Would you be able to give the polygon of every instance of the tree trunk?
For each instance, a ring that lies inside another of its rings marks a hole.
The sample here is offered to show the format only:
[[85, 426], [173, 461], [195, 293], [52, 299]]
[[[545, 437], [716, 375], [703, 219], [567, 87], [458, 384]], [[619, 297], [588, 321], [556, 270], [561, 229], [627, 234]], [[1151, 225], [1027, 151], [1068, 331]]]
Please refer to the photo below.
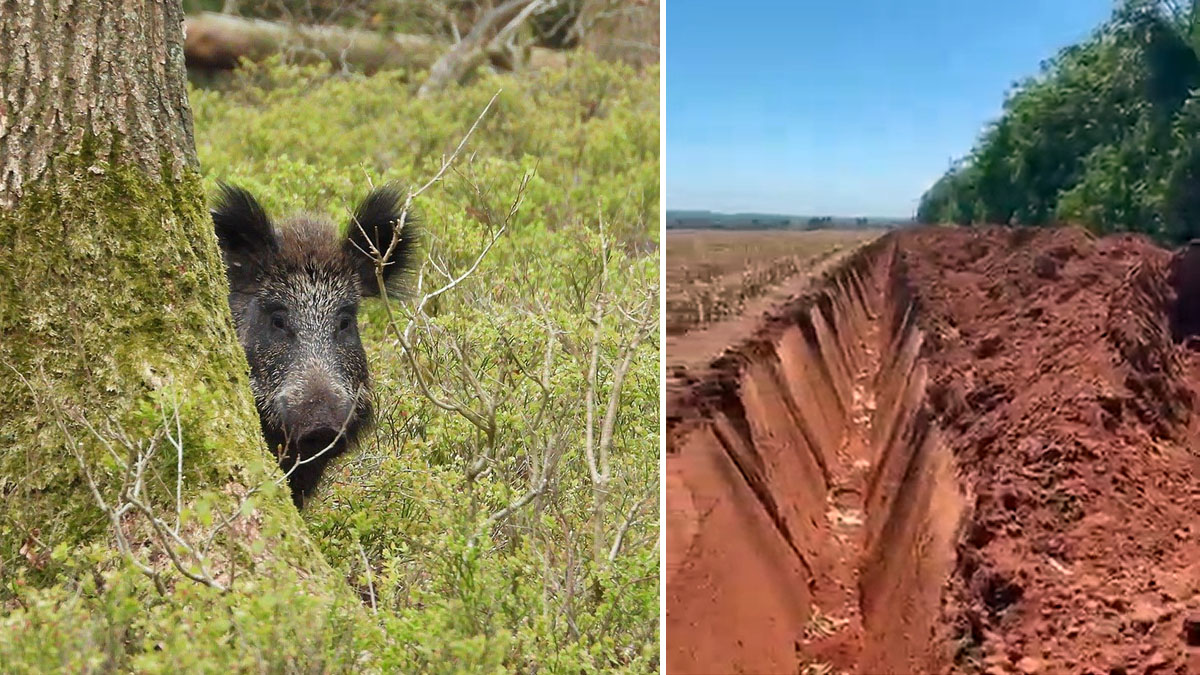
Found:
[[[185, 80], [180, 2], [37, 0], [0, 0], [0, 113], [0, 496], [0, 577], [50, 585], [73, 573], [49, 553], [61, 545], [115, 551], [113, 560], [131, 560], [167, 594], [188, 574], [221, 591], [237, 591], [237, 577], [307, 578], [305, 593], [334, 599], [350, 595], [313, 547], [284, 489], [255, 490], [279, 476], [261, 440], [245, 360], [232, 328], [224, 273], [197, 169]], [[214, 531], [207, 561], [189, 556], [184, 545]], [[223, 528], [188, 512], [210, 510], [219, 519], [232, 518]], [[183, 544], [161, 545], [173, 530]], [[255, 499], [239, 511], [244, 496], [253, 491]]]

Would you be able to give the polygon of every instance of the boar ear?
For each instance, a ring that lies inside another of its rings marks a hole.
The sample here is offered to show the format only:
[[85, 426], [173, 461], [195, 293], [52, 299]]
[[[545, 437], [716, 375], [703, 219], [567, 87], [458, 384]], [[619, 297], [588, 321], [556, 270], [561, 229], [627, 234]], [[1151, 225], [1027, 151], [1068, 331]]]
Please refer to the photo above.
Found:
[[407, 288], [406, 282], [416, 267], [419, 236], [419, 222], [412, 210], [405, 214], [402, 226], [400, 222], [407, 193], [396, 185], [386, 185], [375, 189], [358, 205], [348, 226], [345, 248], [358, 273], [363, 296], [377, 295], [380, 291], [375, 271], [375, 259], [392, 251], [383, 268], [383, 279], [389, 293], [403, 295]]
[[217, 237], [231, 274], [238, 268], [258, 262], [278, 248], [271, 223], [262, 207], [250, 193], [239, 187], [221, 183], [218, 203], [211, 213]]

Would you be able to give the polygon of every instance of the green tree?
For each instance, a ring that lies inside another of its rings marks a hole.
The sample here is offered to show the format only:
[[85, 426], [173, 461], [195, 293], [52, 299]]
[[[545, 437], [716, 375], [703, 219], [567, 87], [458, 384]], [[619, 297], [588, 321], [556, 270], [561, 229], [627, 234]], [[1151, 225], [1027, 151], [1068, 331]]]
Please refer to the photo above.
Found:
[[1044, 64], [1040, 75], [1017, 84], [1006, 100], [1002, 117], [986, 129], [973, 151], [924, 194], [917, 214], [922, 222], [1049, 224], [1062, 221], [1079, 222], [1098, 232], [1133, 230], [1173, 239], [1185, 236], [1192, 214], [1187, 190], [1191, 152], [1180, 149], [1190, 141], [1185, 129], [1192, 89], [1200, 88], [1200, 61], [1195, 50], [1196, 7], [1148, 0], [1126, 0], [1087, 41], [1066, 48]]

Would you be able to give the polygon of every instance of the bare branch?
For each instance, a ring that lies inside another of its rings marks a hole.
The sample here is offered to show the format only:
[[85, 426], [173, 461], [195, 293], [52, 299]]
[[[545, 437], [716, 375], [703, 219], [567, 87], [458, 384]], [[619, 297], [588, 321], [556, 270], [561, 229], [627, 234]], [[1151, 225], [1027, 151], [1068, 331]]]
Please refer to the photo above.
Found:
[[609, 563], [614, 562], [619, 554], [622, 547], [625, 536], [628, 531], [636, 521], [636, 517], [644, 506], [650, 502], [652, 498], [657, 498], [657, 494], [652, 494], [635, 504], [626, 515], [618, 530], [609, 553], [608, 559]]
[[357, 542], [361, 559], [364, 565], [365, 572], [367, 579], [372, 611], [377, 613], [376, 597], [373, 583], [371, 566], [368, 560], [364, 549], [360, 541]]
[[508, 0], [489, 11], [477, 20], [469, 33], [452, 48], [443, 54], [432, 66], [428, 77], [418, 90], [418, 97], [424, 98], [459, 80], [484, 61], [489, 46], [508, 37], [533, 14], [556, 5], [556, 0]]

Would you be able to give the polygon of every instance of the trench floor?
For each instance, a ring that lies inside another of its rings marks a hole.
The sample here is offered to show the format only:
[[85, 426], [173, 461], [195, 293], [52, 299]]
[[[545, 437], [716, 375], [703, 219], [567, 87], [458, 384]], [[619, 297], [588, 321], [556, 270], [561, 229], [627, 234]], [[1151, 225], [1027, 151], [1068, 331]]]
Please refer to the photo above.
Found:
[[838, 672], [856, 672], [864, 645], [864, 632], [860, 604], [859, 580], [865, 545], [866, 517], [865, 508], [866, 488], [871, 466], [871, 428], [876, 407], [875, 380], [880, 368], [880, 332], [877, 317], [872, 315], [858, 338], [862, 357], [858, 371], [853, 374], [852, 399], [847, 431], [835, 458], [829, 465], [829, 488], [827, 492], [825, 516], [826, 539], [813, 566], [816, 577], [813, 587], [812, 615], [797, 646], [800, 674], [811, 675]]

